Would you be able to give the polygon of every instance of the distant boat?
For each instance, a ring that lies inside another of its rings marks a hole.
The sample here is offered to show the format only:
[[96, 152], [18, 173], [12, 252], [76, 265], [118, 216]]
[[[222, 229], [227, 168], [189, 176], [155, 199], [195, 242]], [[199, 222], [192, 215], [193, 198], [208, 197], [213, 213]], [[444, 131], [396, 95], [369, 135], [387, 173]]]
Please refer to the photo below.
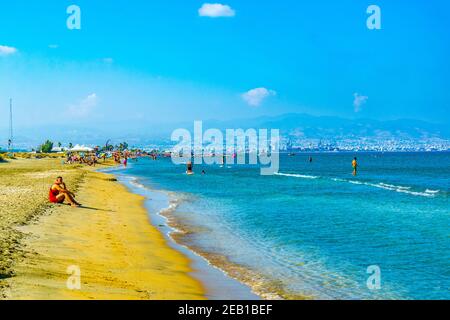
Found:
[[288, 156], [292, 156], [290, 157], [295, 156], [296, 156], [296, 153], [289, 153]]

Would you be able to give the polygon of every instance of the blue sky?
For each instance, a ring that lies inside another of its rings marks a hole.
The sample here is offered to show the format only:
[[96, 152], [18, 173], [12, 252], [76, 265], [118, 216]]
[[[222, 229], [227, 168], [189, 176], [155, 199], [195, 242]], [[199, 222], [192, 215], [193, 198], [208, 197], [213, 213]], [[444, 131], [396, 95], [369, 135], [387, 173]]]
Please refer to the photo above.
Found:
[[[16, 124], [25, 126], [72, 122], [90, 124], [148, 122], [191, 121], [197, 119], [228, 119], [281, 114], [291, 112], [382, 119], [410, 118], [449, 123], [450, 94], [448, 76], [450, 72], [450, 5], [449, 1], [395, 0], [288, 1], [220, 0], [228, 17], [201, 16], [198, 11], [206, 1], [183, 0], [121, 1], [79, 0], [65, 1], [43, 0], [17, 0], [0, 3], [0, 57], [0, 111], [1, 127], [7, 126], [7, 109], [9, 96], [14, 98], [16, 110]], [[370, 30], [366, 27], [367, 7], [375, 3], [381, 8], [382, 30]], [[73, 3], [81, 8], [81, 30], [68, 30], [66, 8]]]

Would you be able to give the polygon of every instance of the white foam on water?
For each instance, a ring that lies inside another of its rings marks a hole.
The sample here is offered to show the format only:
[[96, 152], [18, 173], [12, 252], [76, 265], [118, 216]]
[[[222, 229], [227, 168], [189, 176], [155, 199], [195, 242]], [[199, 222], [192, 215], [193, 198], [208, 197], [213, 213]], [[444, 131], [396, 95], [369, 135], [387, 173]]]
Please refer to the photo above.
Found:
[[393, 184], [380, 183], [379, 185], [386, 187], [398, 189], [403, 190], [410, 190], [411, 188], [412, 187], [407, 187], [392, 185]]
[[130, 184], [134, 186], [135, 187], [141, 188], [143, 189], [147, 189], [147, 187], [139, 182], [139, 180], [135, 177], [131, 177], [130, 181], [129, 179]]
[[415, 196], [430, 197], [434, 197], [436, 193], [413, 191], [411, 191], [411, 187], [399, 186], [383, 183], [372, 183], [349, 180], [347, 181], [350, 183], [360, 185], [364, 185], [382, 189], [396, 192], [403, 193]]
[[[338, 182], [344, 182], [353, 184], [358, 185], [363, 185], [373, 187], [390, 191], [394, 191], [399, 193], [403, 193], [415, 196], [430, 197], [435, 197], [436, 194], [439, 193], [439, 190], [431, 190], [427, 189], [427, 190], [423, 192], [417, 191], [411, 191], [412, 187], [408, 186], [399, 186], [382, 182], [378, 183], [373, 183], [361, 181], [353, 180], [349, 180], [337, 178], [329, 178], [332, 180]], [[299, 178], [306, 179], [318, 179], [321, 177], [316, 176], [296, 174], [279, 173], [275, 173], [275, 175], [280, 176]]]
[[158, 213], [158, 215], [160, 215], [164, 216], [170, 213], [172, 213], [178, 208], [179, 204], [180, 203], [173, 202], [172, 203], [171, 202], [167, 208], [165, 208], [161, 209]]
[[278, 173], [275, 173], [275, 175], [280, 176], [291, 177], [307, 179], [317, 179], [320, 177], [307, 175], [295, 174]]

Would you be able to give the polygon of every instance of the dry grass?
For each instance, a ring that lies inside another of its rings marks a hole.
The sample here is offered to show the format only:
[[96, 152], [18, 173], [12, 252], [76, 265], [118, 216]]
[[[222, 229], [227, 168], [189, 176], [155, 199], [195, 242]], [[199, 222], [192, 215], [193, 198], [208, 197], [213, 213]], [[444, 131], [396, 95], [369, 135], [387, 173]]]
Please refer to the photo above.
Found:
[[64, 159], [66, 154], [62, 153], [39, 153], [23, 152], [19, 152], [11, 154], [7, 153], [0, 153], [0, 162], [8, 160], [25, 159]]

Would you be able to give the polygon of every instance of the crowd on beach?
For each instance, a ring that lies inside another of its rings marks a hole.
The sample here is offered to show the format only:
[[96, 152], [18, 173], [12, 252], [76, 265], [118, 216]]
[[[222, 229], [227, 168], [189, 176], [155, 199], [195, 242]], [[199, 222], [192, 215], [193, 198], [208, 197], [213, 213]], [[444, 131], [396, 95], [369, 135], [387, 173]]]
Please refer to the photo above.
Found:
[[82, 152], [76, 153], [68, 152], [66, 155], [66, 164], [84, 164], [90, 166], [95, 166], [101, 162], [105, 162], [109, 159], [113, 159], [116, 164], [122, 164], [127, 165], [128, 159], [133, 159], [138, 157], [137, 154], [126, 151], [123, 152], [119, 151], [113, 152]]
[[127, 150], [121, 151], [117, 150], [113, 151], [101, 151], [95, 150], [91, 152], [67, 152], [66, 157], [65, 164], [81, 164], [91, 166], [95, 166], [100, 163], [105, 163], [108, 159], [113, 160], [115, 164], [122, 164], [126, 167], [129, 161], [137, 161], [138, 158], [146, 156], [154, 160], [158, 159], [159, 153], [155, 152], [150, 153], [144, 152], [140, 150], [135, 150], [131, 151]]
[[69, 164], [77, 164], [75, 163], [82, 164], [86, 164], [90, 166], [94, 166], [98, 163], [99, 159], [100, 159], [98, 154], [94, 153], [89, 153], [87, 154], [83, 152], [79, 153], [72, 153], [70, 152], [66, 154], [66, 163]]
[[[65, 163], [68, 164], [79, 164], [91, 166], [96, 166], [101, 160], [104, 164], [108, 159], [112, 159], [118, 165], [122, 164], [126, 167], [129, 159], [137, 161], [137, 158], [146, 155], [139, 150], [135, 151], [130, 151], [126, 150], [122, 151], [109, 151], [101, 152], [96, 149], [92, 151], [86, 152], [67, 152]], [[49, 191], [49, 202], [57, 204], [61, 204], [66, 202], [73, 207], [81, 207], [81, 204], [75, 200], [75, 194], [67, 188], [63, 180], [63, 177], [58, 177], [52, 185]], [[153, 159], [157, 156], [151, 155]]]
[[[127, 167], [129, 160], [138, 161], [138, 158], [143, 157], [149, 157], [154, 160], [157, 160], [159, 156], [165, 157], [169, 157], [170, 153], [160, 153], [156, 151], [153, 151], [149, 153], [138, 150], [131, 151], [127, 150], [104, 151], [100, 152], [97, 148], [92, 151], [86, 152], [67, 152], [65, 164], [85, 164], [93, 167], [101, 161], [104, 163], [109, 159], [113, 160], [115, 164]], [[63, 203], [66, 201], [71, 205], [75, 207], [81, 206], [75, 199], [75, 194], [68, 190], [65, 185], [62, 177], [58, 177], [52, 186], [49, 193], [49, 201], [53, 203]], [[188, 161], [186, 164], [187, 168], [186, 173], [188, 175], [194, 175], [194, 168], [192, 161]], [[353, 174], [356, 177], [358, 169], [358, 162], [356, 157], [352, 160]], [[311, 155], [308, 160], [311, 164], [314, 161]], [[226, 161], [226, 156], [223, 156], [223, 165]], [[202, 175], [206, 175], [206, 171], [202, 169]], [[293, 156], [295, 154], [289, 154], [289, 156]], [[237, 155], [233, 155], [234, 158]]]

